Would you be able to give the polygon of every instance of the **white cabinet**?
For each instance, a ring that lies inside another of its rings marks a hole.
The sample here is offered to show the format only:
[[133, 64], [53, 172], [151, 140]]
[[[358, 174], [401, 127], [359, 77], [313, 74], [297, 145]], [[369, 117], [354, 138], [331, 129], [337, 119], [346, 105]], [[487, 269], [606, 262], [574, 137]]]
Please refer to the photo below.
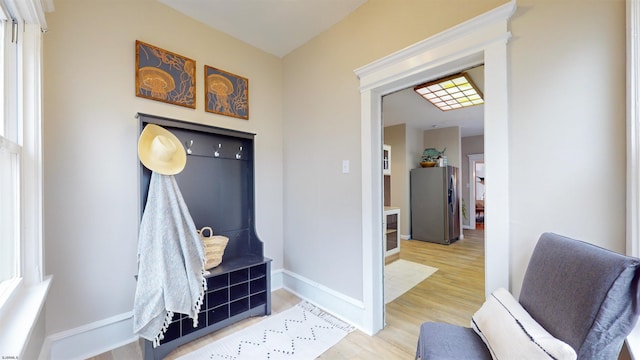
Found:
[[391, 146], [387, 145], [383, 145], [383, 174], [386, 175], [391, 175]]
[[397, 207], [384, 207], [384, 226], [385, 232], [384, 239], [385, 253], [385, 257], [396, 254], [399, 254], [400, 250], [400, 209]]

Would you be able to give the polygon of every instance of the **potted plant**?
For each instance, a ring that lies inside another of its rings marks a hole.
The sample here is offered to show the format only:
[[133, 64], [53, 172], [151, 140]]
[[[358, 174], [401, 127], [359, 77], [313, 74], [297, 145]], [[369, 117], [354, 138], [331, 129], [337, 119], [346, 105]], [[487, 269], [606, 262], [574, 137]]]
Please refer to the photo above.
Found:
[[443, 156], [446, 150], [446, 146], [442, 151], [438, 151], [437, 149], [433, 148], [428, 148], [424, 149], [421, 159], [420, 165], [423, 167], [432, 167], [436, 165], [439, 158]]

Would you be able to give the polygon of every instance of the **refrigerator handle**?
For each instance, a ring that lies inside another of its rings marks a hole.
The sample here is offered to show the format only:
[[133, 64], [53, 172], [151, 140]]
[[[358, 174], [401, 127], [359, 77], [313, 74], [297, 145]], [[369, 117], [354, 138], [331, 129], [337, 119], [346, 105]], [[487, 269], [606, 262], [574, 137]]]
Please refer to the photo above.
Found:
[[456, 197], [456, 187], [455, 180], [453, 176], [452, 176], [447, 180], [449, 180], [448, 193], [448, 203], [449, 211], [450, 213], [454, 213], [455, 209], [454, 208], [454, 204]]

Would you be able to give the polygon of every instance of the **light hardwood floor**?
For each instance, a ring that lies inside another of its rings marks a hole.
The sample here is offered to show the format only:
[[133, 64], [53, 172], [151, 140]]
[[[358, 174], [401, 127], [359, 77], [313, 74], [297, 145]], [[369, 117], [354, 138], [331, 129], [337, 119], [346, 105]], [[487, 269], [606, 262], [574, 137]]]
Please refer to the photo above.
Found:
[[[414, 359], [420, 324], [426, 321], [436, 321], [468, 326], [471, 316], [484, 303], [484, 232], [480, 230], [464, 230], [464, 239], [449, 245], [443, 245], [417, 241], [409, 241], [401, 240], [400, 258], [439, 268], [434, 274], [386, 306], [386, 327], [374, 336], [369, 336], [357, 330], [346, 336], [343, 340], [320, 356], [319, 359]], [[227, 335], [261, 320], [260, 318], [251, 318], [196, 340], [175, 350], [164, 359], [171, 360], [190, 352]], [[135, 342], [89, 359], [90, 360], [129, 360], [142, 359], [139, 343]], [[272, 293], [272, 314], [286, 310], [301, 300], [294, 295], [282, 289]]]

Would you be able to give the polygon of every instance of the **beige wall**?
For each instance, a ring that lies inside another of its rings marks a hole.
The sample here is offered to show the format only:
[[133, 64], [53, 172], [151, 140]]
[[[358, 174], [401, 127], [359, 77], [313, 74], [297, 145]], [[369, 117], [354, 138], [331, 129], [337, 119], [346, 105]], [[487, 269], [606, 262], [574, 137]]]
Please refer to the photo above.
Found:
[[402, 192], [404, 182], [406, 178], [405, 173], [408, 171], [406, 167], [406, 135], [405, 137], [406, 127], [405, 123], [384, 128], [384, 144], [391, 146], [391, 206], [399, 206], [402, 201]]
[[460, 129], [457, 127], [450, 127], [425, 131], [424, 132], [424, 138], [423, 142], [424, 148], [434, 148], [439, 151], [445, 150], [444, 156], [447, 156], [447, 165], [458, 167], [460, 167]]
[[408, 234], [402, 225], [405, 223], [405, 215], [408, 214], [408, 194], [406, 190], [408, 182], [409, 170], [407, 167], [407, 144], [406, 133], [407, 127], [404, 123], [398, 125], [390, 126], [384, 128], [384, 143], [392, 147], [391, 155], [391, 206], [400, 208], [401, 235]]
[[512, 19], [510, 27], [514, 35], [510, 47], [510, 164], [512, 283], [518, 289], [536, 237], [543, 231], [552, 231], [579, 238], [623, 253], [625, 248], [625, 2], [621, 0], [607, 1], [546, 1], [518, 0], [519, 9]]
[[[288, 55], [284, 59], [285, 137], [285, 268], [357, 300], [362, 300], [362, 278], [363, 274], [361, 216], [360, 108], [359, 83], [353, 70], [493, 8], [505, 1], [469, 1], [460, 7], [460, 2], [408, 0], [397, 1], [370, 0], [344, 20]], [[350, 159], [352, 172], [348, 174], [339, 173], [341, 159]], [[302, 166], [310, 161], [314, 166]], [[330, 261], [332, 266], [325, 266]]]
[[[55, 12], [47, 14], [49, 30], [44, 39], [44, 141], [45, 241], [46, 273], [55, 275], [47, 303], [46, 323], [49, 334], [91, 323], [131, 311], [135, 287], [137, 237], [139, 213], [137, 141], [138, 121], [134, 116], [140, 112], [256, 133], [256, 213], [257, 231], [264, 243], [266, 256], [273, 258], [273, 269], [281, 269], [283, 261], [282, 237], [283, 152], [282, 125], [282, 61], [190, 19], [155, 1], [147, 0], [106, 1], [55, 0]], [[135, 43], [138, 39], [196, 60], [197, 106], [195, 110], [136, 97], [134, 75]], [[203, 68], [206, 64], [249, 78], [250, 117], [249, 121], [204, 112]]]
[[[624, 64], [625, 60], [624, 1], [522, 0], [509, 26], [513, 36], [508, 46], [509, 82], [509, 189], [499, 189], [510, 193], [511, 285], [517, 292], [532, 248], [542, 231], [556, 231], [620, 251], [624, 251], [624, 143]], [[361, 299], [362, 241], [376, 241], [361, 238], [360, 149], [360, 98], [353, 70], [504, 3], [506, 1], [432, 1], [410, 0], [394, 1], [370, 0], [346, 19], [284, 58], [285, 138], [285, 267], [346, 295]], [[339, 174], [340, 160], [350, 158], [352, 174]], [[314, 167], [298, 165], [309, 159], [313, 159]], [[333, 266], [324, 266], [329, 260]]]

